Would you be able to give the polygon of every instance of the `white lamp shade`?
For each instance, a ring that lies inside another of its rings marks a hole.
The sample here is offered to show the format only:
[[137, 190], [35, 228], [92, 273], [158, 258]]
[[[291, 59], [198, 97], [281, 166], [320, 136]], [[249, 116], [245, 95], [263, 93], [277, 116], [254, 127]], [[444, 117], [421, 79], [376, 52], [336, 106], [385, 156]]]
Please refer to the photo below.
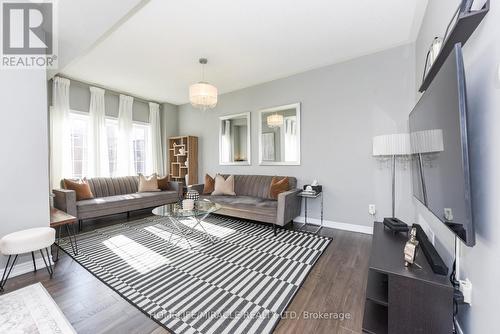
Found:
[[273, 114], [267, 117], [267, 123], [268, 127], [275, 128], [273, 127], [278, 127], [283, 125], [284, 121], [283, 115], [279, 114]]
[[382, 156], [403, 155], [407, 155], [411, 153], [410, 144], [410, 137], [408, 133], [402, 133], [398, 134], [394, 134], [377, 136], [373, 138], [373, 156]]
[[189, 88], [189, 92], [190, 102], [193, 107], [205, 110], [206, 109], [213, 108], [216, 106], [218, 99], [218, 92], [216, 87], [207, 83], [203, 82], [198, 82], [200, 83], [192, 84]]
[[443, 134], [443, 129], [430, 129], [432, 130], [427, 130], [412, 132], [410, 136], [411, 142], [411, 147], [412, 153], [416, 154], [421, 153], [427, 153], [440, 152], [444, 151]]

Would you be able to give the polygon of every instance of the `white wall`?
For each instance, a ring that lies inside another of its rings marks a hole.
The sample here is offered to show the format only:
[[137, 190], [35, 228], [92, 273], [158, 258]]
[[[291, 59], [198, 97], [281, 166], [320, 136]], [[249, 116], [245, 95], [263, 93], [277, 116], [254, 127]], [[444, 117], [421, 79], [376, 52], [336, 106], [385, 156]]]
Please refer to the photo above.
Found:
[[[325, 219], [336, 222], [367, 226], [372, 226], [374, 218], [368, 215], [368, 203], [378, 204], [378, 218], [390, 215], [390, 168], [382, 168], [372, 156], [372, 136], [406, 130], [408, 113], [414, 100], [414, 46], [403, 46], [263, 84], [221, 95], [216, 109], [204, 112], [194, 109], [189, 105], [179, 106], [179, 130], [181, 135], [199, 135], [199, 175], [201, 183], [205, 173], [260, 174], [297, 176], [300, 185], [316, 179], [325, 186]], [[302, 162], [300, 166], [258, 166], [258, 109], [300, 102], [302, 106], [301, 123], [301, 140]], [[251, 111], [251, 122], [252, 166], [218, 166], [218, 116], [240, 113]], [[396, 215], [404, 219], [413, 218], [413, 211], [409, 187], [409, 169], [398, 171], [398, 185], [399, 199]], [[314, 204], [309, 213], [314, 217], [319, 217], [319, 207]]]
[[[0, 132], [0, 155], [1, 159], [0, 170], [2, 177], [0, 192], [0, 237], [12, 232], [27, 228], [49, 226], [48, 142], [46, 73], [42, 70], [2, 70], [0, 76], [0, 108], [2, 123], [2, 128]], [[6, 260], [3, 255], [0, 260], [0, 267], [2, 271]], [[30, 262], [32, 258], [24, 258]], [[22, 258], [18, 263], [24, 262]]]
[[[469, 127], [471, 178], [474, 223], [476, 230], [476, 245], [471, 248], [461, 245], [460, 271], [459, 276], [470, 279], [473, 285], [472, 307], [460, 307], [459, 320], [463, 333], [497, 333], [498, 329], [496, 318], [500, 304], [498, 285], [500, 278], [500, 223], [497, 211], [500, 196], [500, 151], [498, 145], [500, 137], [500, 80], [499, 76], [500, 50], [500, 24], [500, 4], [496, 1], [492, 1], [490, 11], [464, 47], [464, 60], [466, 73], [469, 113]], [[428, 47], [434, 36], [442, 35], [451, 16], [458, 4], [458, 0], [430, 0], [416, 44], [416, 80], [419, 85], [422, 72], [423, 64]], [[453, 254], [454, 239], [452, 234], [421, 205], [416, 205], [416, 216], [423, 218], [435, 233], [440, 253], [450, 262]]]

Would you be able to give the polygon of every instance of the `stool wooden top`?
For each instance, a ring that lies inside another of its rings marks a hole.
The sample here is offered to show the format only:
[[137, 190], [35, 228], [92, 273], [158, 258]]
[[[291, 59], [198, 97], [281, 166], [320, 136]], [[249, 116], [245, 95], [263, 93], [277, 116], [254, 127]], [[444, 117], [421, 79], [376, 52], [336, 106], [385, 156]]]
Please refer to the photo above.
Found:
[[50, 213], [50, 227], [56, 227], [68, 224], [73, 224], [77, 222], [77, 218], [65, 212], [55, 208], [51, 208]]

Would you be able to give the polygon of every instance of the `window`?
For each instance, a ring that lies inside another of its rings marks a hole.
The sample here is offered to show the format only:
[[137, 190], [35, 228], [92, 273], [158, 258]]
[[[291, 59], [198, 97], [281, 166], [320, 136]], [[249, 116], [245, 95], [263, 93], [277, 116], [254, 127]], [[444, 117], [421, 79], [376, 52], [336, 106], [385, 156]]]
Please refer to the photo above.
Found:
[[72, 178], [81, 178], [87, 175], [88, 169], [88, 122], [89, 124], [88, 116], [77, 113], [70, 113], [70, 134], [71, 160]]
[[[70, 125], [71, 169], [71, 178], [80, 178], [88, 176], [89, 166], [89, 158], [88, 154], [90, 122], [88, 114], [77, 111], [71, 111], [69, 117]], [[135, 172], [144, 174], [149, 173], [151, 167], [150, 136], [151, 128], [149, 124], [145, 123], [133, 122], [132, 137], [133, 160]], [[107, 144], [108, 148], [109, 170], [110, 176], [116, 176], [117, 172], [117, 158], [118, 142], [119, 138], [118, 133], [118, 121], [114, 118], [106, 118]]]
[[118, 128], [118, 124], [116, 119], [106, 119], [107, 139], [108, 150], [109, 170], [110, 176], [115, 176], [117, 169], [117, 162]]
[[146, 124], [133, 123], [133, 132], [132, 136], [133, 142], [133, 158], [135, 170], [136, 173], [141, 173], [145, 174], [150, 165], [149, 160], [150, 155], [148, 151], [150, 134], [150, 126]]

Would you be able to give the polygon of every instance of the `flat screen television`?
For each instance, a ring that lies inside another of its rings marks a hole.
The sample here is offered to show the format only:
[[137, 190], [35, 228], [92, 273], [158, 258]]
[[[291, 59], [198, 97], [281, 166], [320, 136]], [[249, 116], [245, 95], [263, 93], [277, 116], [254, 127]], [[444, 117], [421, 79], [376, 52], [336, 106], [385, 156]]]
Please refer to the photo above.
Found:
[[409, 119], [410, 138], [412, 153], [412, 174], [413, 194], [421, 202], [441, 221], [453, 231], [466, 245], [471, 246], [475, 245], [475, 236], [472, 211], [467, 128], [467, 121], [468, 115], [465, 77], [461, 44], [456, 44], [454, 48], [431, 83], [410, 114]]

